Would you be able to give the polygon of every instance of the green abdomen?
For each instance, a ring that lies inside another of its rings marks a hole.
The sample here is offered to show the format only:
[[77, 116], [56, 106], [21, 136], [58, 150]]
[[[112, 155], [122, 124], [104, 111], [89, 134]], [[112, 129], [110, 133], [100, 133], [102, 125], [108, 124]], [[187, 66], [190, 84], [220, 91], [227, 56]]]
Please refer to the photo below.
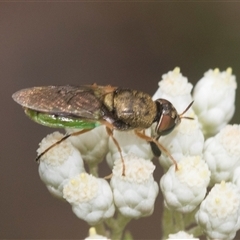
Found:
[[56, 128], [66, 128], [68, 127], [73, 128], [88, 129], [92, 129], [101, 125], [98, 121], [94, 120], [85, 119], [77, 118], [66, 116], [59, 116], [51, 114], [43, 113], [39, 112], [26, 108], [25, 111], [26, 115], [31, 119], [36, 122], [45, 126]]

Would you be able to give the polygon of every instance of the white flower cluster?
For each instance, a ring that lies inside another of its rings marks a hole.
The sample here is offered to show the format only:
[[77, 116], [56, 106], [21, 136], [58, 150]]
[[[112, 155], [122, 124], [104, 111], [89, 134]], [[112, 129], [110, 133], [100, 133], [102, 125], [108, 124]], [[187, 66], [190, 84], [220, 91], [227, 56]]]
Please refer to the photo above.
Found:
[[[229, 67], [226, 71], [221, 72], [217, 69], [206, 72], [203, 78], [199, 80], [193, 92], [193, 98], [194, 102], [193, 107], [195, 114], [190, 111], [186, 115], [191, 117], [194, 116], [194, 121], [183, 119], [179, 127], [174, 129], [169, 135], [161, 137], [159, 141], [169, 150], [174, 158], [179, 163], [177, 172], [173, 166], [168, 169], [161, 179], [160, 184], [164, 197], [165, 206], [170, 210], [187, 214], [196, 211], [196, 222], [206, 236], [210, 239], [233, 239], [240, 228], [240, 206], [239, 202], [240, 178], [240, 125], [235, 124], [231, 125], [227, 125], [234, 113], [235, 105], [235, 94], [237, 83], [234, 75], [232, 75], [232, 71]], [[175, 104], [177, 109], [182, 111], [181, 103], [187, 105], [185, 99], [191, 100], [190, 88], [185, 78], [180, 73], [178, 67], [174, 71], [164, 75], [162, 81], [158, 84], [162, 87], [154, 94], [154, 99], [163, 97], [171, 101]], [[166, 155], [160, 156], [160, 163], [167, 169], [171, 163]], [[208, 187], [212, 187], [211, 191], [206, 195]], [[172, 84], [177, 87], [164, 87]], [[184, 95], [182, 101], [178, 96]], [[179, 87], [180, 81], [183, 86]], [[173, 88], [174, 94], [170, 93]]]
[[[99, 127], [87, 133], [64, 140], [61, 144], [58, 144], [41, 157], [39, 168], [40, 177], [52, 194], [56, 196], [64, 199], [72, 205], [72, 209], [76, 216], [92, 225], [96, 225], [107, 219], [112, 218], [115, 213], [115, 205], [118, 210], [126, 219], [131, 218], [138, 218], [151, 215], [154, 209], [154, 203], [159, 191], [158, 184], [154, 181], [153, 174], [155, 167], [151, 161], [152, 155], [150, 145], [132, 133], [122, 133], [126, 135], [120, 135], [123, 139], [127, 139], [127, 144], [122, 149], [124, 158], [125, 173], [123, 177], [123, 164], [115, 145], [112, 140], [105, 136], [105, 127]], [[109, 143], [110, 148], [109, 153], [115, 157], [114, 166], [110, 183], [106, 180], [87, 173], [84, 168], [82, 158], [91, 166], [99, 162], [98, 157], [102, 160], [102, 156], [106, 153], [106, 147]], [[43, 151], [63, 137], [61, 133], [55, 132], [42, 140], [38, 153], [42, 153]], [[99, 138], [99, 132], [103, 131], [103, 139]], [[90, 156], [84, 157], [87, 153], [87, 149], [91, 152]], [[116, 138], [121, 144], [121, 140], [116, 132]], [[84, 153], [81, 158], [80, 151], [76, 149], [82, 149]], [[139, 140], [139, 145], [134, 145], [135, 140]], [[100, 141], [100, 149], [98, 148], [97, 141]], [[83, 146], [81, 146], [80, 142], [83, 142]]]
[[[164, 168], [165, 172], [160, 181], [160, 186], [164, 199], [164, 203], [168, 213], [182, 215], [180, 227], [174, 229], [183, 230], [171, 235], [173, 231], [171, 223], [164, 226], [164, 237], [170, 239], [195, 239], [203, 233], [210, 239], [233, 239], [240, 226], [240, 125], [230, 125], [229, 121], [234, 114], [235, 104], [236, 79], [230, 68], [222, 72], [217, 69], [207, 71], [194, 88], [193, 95], [191, 93], [193, 87], [181, 73], [179, 67], [163, 75], [159, 88], [152, 99], [163, 98], [169, 100], [175, 107], [181, 118], [181, 124], [168, 135], [160, 137], [158, 141], [166, 149], [159, 158], [159, 162]], [[122, 132], [114, 131], [113, 136], [121, 148], [121, 154], [113, 138], [109, 137], [104, 126], [100, 126], [82, 135], [71, 137], [54, 146], [40, 158], [39, 173], [42, 180], [53, 195], [64, 199], [71, 204], [73, 212], [91, 225], [106, 224], [111, 231], [122, 232], [127, 223], [131, 220], [151, 215], [154, 210], [155, 201], [159, 191], [159, 187], [154, 179], [153, 174], [155, 167], [151, 161], [153, 157], [151, 145], [132, 131]], [[105, 157], [112, 171], [111, 179], [108, 181], [99, 177], [96, 168]], [[60, 133], [54, 133], [43, 140], [38, 150], [39, 154], [63, 137]], [[143, 131], [146, 136], [154, 137], [155, 125]], [[194, 99], [194, 105], [182, 116], [181, 114]], [[189, 234], [183, 231], [190, 226], [196, 227]], [[164, 219], [159, 221], [164, 223], [170, 217], [163, 213]], [[113, 238], [120, 239], [121, 235], [112, 234]], [[178, 165], [173, 165], [170, 154]], [[77, 130], [67, 129], [68, 134]], [[88, 165], [88, 174], [83, 164]], [[95, 231], [91, 236], [98, 236]], [[175, 218], [174, 224], [179, 223]], [[194, 119], [183, 119], [188, 117]]]

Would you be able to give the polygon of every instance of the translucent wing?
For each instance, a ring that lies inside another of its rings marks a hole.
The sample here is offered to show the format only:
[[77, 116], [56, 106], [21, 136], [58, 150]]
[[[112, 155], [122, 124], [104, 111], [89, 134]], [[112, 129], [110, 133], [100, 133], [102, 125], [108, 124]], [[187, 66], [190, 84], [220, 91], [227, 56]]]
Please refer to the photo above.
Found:
[[84, 118], [91, 119], [100, 119], [104, 114], [102, 110], [103, 106], [102, 100], [104, 95], [114, 91], [118, 88], [109, 86], [98, 86], [95, 84], [90, 86], [51, 86], [35, 87], [21, 90], [13, 94], [13, 99], [18, 103], [24, 107], [38, 112], [51, 114], [55, 114], [59, 116], [68, 116]]

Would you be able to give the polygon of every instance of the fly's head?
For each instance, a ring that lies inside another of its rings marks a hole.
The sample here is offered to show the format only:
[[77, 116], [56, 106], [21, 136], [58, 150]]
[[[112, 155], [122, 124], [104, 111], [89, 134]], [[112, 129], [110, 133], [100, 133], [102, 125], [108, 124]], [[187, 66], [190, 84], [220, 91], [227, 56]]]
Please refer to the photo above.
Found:
[[183, 112], [184, 113], [179, 114], [175, 108], [172, 103], [165, 99], [158, 99], [154, 102], [156, 102], [158, 111], [156, 119], [157, 124], [155, 130], [155, 131], [158, 136], [163, 136], [168, 134], [173, 131], [175, 127], [177, 127], [180, 123], [182, 118], [189, 119], [194, 119], [192, 118], [183, 116], [193, 104], [193, 101], [191, 102]]

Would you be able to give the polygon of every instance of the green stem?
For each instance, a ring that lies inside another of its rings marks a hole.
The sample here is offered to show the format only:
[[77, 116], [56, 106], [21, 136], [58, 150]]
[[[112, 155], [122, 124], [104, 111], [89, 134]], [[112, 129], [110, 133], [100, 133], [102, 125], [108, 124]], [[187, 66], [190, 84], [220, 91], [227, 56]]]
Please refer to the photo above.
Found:
[[[163, 239], [167, 239], [169, 235], [169, 234], [176, 233], [179, 231], [183, 231], [189, 228], [190, 229], [186, 231], [190, 234], [192, 234], [195, 236], [193, 237], [198, 237], [202, 235], [203, 234], [200, 227], [198, 226], [196, 226], [195, 219], [195, 214], [197, 210], [197, 209], [187, 214], [184, 214], [176, 211], [172, 211], [166, 208], [164, 208], [163, 219]], [[190, 228], [188, 227], [195, 225], [194, 227]]]
[[111, 239], [118, 240], [122, 239], [122, 236], [125, 228], [128, 223], [130, 222], [131, 218], [128, 218], [124, 216], [120, 213], [118, 213], [118, 215], [116, 219], [114, 219], [112, 218], [107, 220], [106, 223], [111, 230], [112, 234], [111, 235]]
[[177, 231], [184, 230], [185, 228], [184, 220], [183, 218], [183, 214], [179, 212], [175, 211], [173, 215], [174, 219], [174, 232], [179, 232]]
[[187, 229], [194, 224], [196, 225], [195, 219], [195, 215], [198, 209], [198, 208], [189, 213], [185, 214], [184, 215], [184, 220], [185, 226]]
[[173, 220], [173, 212], [165, 207], [163, 209], [163, 218], [162, 216], [163, 220], [162, 224], [163, 234], [163, 239], [167, 239], [168, 235], [172, 232]]
[[99, 223], [101, 224], [98, 224], [94, 226], [96, 230], [97, 234], [104, 236], [106, 236], [106, 231], [105, 227], [103, 223]]
[[196, 226], [188, 230], [188, 231], [189, 234], [193, 234], [194, 237], [199, 237], [203, 235], [203, 233], [200, 227], [198, 226]]
[[98, 166], [99, 165], [95, 164], [88, 163], [89, 171], [89, 173], [96, 177], [98, 177]]
[[163, 239], [167, 239], [170, 233], [171, 234], [176, 233], [179, 231], [184, 231], [186, 228], [186, 226], [194, 223], [194, 214], [196, 213], [184, 214], [182, 213], [177, 211], [173, 211], [166, 208], [164, 208], [163, 219]]

